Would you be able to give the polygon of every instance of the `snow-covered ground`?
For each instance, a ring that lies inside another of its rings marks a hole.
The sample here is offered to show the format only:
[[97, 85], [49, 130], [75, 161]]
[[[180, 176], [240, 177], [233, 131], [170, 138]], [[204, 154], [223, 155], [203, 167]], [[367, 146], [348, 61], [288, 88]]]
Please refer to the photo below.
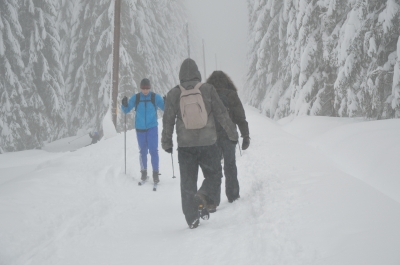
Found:
[[124, 136], [121, 134], [74, 152], [65, 152], [70, 138], [54, 143], [45, 150], [0, 154], [0, 265], [123, 264], [359, 264], [400, 264], [400, 120], [370, 121], [351, 119], [320, 117], [299, 117], [293, 120], [287, 119], [275, 122], [258, 113], [254, 108], [246, 108], [252, 138], [250, 148], [237, 157], [241, 195], [241, 199], [229, 205], [224, 194], [218, 211], [193, 231], [188, 228], [181, 211], [178, 162], [175, 151], [174, 161], [176, 180], [172, 178], [172, 162], [169, 154], [160, 151], [161, 181], [157, 192], [152, 192], [152, 185], [139, 186], [138, 149], [134, 130], [127, 133], [127, 175], [124, 174]]

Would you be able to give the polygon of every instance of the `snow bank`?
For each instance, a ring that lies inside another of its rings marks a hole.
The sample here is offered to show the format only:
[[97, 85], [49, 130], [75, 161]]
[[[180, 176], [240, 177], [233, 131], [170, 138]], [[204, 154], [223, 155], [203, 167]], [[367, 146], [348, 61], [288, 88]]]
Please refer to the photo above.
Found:
[[103, 122], [103, 127], [104, 139], [107, 139], [113, 137], [117, 135], [117, 132], [114, 125], [112, 121], [111, 112], [111, 110], [109, 109], [104, 117]]
[[91, 139], [88, 133], [84, 133], [86, 134], [77, 134], [77, 136], [64, 138], [50, 143], [45, 144], [45, 145], [42, 149], [48, 152], [61, 152], [74, 151], [78, 149], [86, 146], [90, 144], [91, 143]]
[[321, 150], [345, 172], [364, 181], [393, 199], [400, 203], [400, 173], [399, 169], [400, 149], [400, 119], [392, 119], [394, 120], [374, 121], [365, 122], [338, 127], [316, 138], [312, 144]]
[[343, 171], [364, 181], [398, 202], [400, 202], [400, 180], [399, 176], [400, 140], [400, 120], [398, 119], [375, 121], [366, 121], [362, 119], [322, 117], [298, 117], [291, 122], [283, 126], [284, 130], [294, 135], [310, 142], [310, 144], [320, 150], [335, 163]]

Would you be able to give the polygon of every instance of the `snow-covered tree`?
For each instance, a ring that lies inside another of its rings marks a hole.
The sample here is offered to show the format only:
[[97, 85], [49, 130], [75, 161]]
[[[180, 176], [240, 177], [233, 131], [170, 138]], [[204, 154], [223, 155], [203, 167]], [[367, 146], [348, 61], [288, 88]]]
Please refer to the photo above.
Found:
[[310, 115], [320, 115], [335, 116], [336, 112], [334, 109], [334, 105], [335, 93], [334, 84], [337, 78], [337, 55], [338, 53], [336, 49], [340, 41], [339, 36], [339, 31], [342, 24], [344, 15], [348, 12], [348, 7], [346, 1], [327, 0], [325, 1], [318, 1], [320, 22], [321, 29], [320, 30], [322, 45], [322, 55], [319, 62], [322, 75], [322, 79], [319, 85], [318, 92], [310, 110]]
[[25, 76], [20, 44], [24, 37], [18, 13], [19, 9], [19, 1], [15, 0], [1, 0], [0, 3], [0, 153], [4, 152], [29, 148], [33, 148], [37, 143], [30, 141], [32, 134], [28, 123], [29, 95], [27, 98], [27, 81]]
[[[66, 50], [70, 50], [68, 65], [65, 69], [66, 83], [66, 90], [68, 106], [67, 110], [68, 128], [70, 134], [74, 134], [78, 129], [87, 128], [99, 128], [106, 109], [104, 105], [108, 107], [109, 93], [109, 87], [111, 77], [109, 64], [111, 59], [112, 45], [112, 34], [111, 30], [113, 23], [113, 2], [104, 0], [100, 1], [78, 0], [73, 3], [74, 13], [71, 18], [71, 32], [66, 34], [71, 36], [70, 42], [70, 46], [65, 46]], [[60, 9], [70, 8], [67, 0]]]
[[[51, 141], [67, 135], [75, 135], [79, 129], [101, 129], [102, 121], [110, 103], [113, 34], [114, 2], [107, 0], [0, 0], [0, 152], [5, 152], [40, 147], [46, 141]], [[130, 96], [138, 91], [138, 84], [142, 78], [150, 78], [154, 91], [163, 95], [177, 82], [179, 66], [185, 57], [185, 43], [182, 30], [185, 21], [183, 0], [138, 0], [134, 1], [122, 0], [121, 16], [120, 72], [119, 81], [119, 100], [125, 95]], [[123, 116], [119, 115], [118, 125], [121, 130]]]
[[20, 21], [24, 38], [21, 44], [22, 57], [25, 65], [25, 73], [28, 83], [29, 88], [26, 93], [29, 97], [29, 110], [27, 114], [32, 140], [39, 143], [43, 141], [52, 141], [66, 135], [65, 106], [64, 89], [64, 82], [60, 60], [59, 36], [55, 23], [57, 12], [55, 1], [35, 0], [20, 1], [21, 6], [19, 12]]
[[[257, 56], [259, 59], [256, 64], [257, 78], [258, 81], [266, 87], [266, 93], [264, 99], [261, 103], [261, 108], [264, 113], [269, 116], [275, 115], [279, 99], [283, 91], [284, 84], [287, 84], [287, 80], [278, 69], [286, 68], [285, 59], [287, 55], [286, 47], [286, 43], [280, 41], [285, 38], [285, 32], [286, 28], [282, 28], [283, 18], [283, 3], [280, 1], [268, 1], [262, 10], [259, 19], [255, 26], [261, 29], [256, 34], [262, 35], [261, 25], [268, 21], [269, 25], [266, 29], [265, 35], [261, 38], [257, 52]], [[258, 96], [258, 100], [263, 97]]]
[[[136, 1], [135, 2], [123, 1], [122, 4], [127, 8], [122, 8], [121, 17], [122, 21], [120, 55], [121, 53], [120, 72], [119, 97], [120, 101], [124, 95], [130, 96], [141, 91], [138, 89], [141, 79], [145, 78], [149, 78], [151, 82], [153, 91], [162, 95], [165, 95], [169, 89], [177, 83], [179, 66], [185, 57], [185, 39], [182, 30], [184, 23], [184, 15], [183, 2], [179, 0], [171, 1]], [[123, 115], [119, 115], [119, 128], [122, 129], [123, 121]], [[133, 123], [130, 123], [128, 128], [132, 127]], [[130, 118], [134, 114], [130, 114]]]
[[[68, 76], [68, 71], [69, 61], [71, 54], [71, 50], [72, 36], [71, 38], [73, 22], [75, 21], [74, 17], [77, 12], [76, 12], [78, 1], [64, 0], [58, 0], [57, 3], [58, 9], [58, 13], [56, 23], [56, 27], [58, 30], [60, 41], [60, 62], [64, 80], [67, 80]], [[64, 88], [65, 91], [65, 85]]]
[[[400, 45], [397, 43], [400, 35], [400, 0], [388, 0], [384, 6], [378, 1], [374, 1], [375, 3], [376, 16], [378, 20], [377, 24], [378, 28], [376, 40], [376, 49], [377, 51], [375, 55], [377, 67], [375, 71], [377, 71], [375, 85], [376, 89], [373, 93], [377, 94], [381, 100], [381, 106], [378, 110], [378, 116], [380, 115], [384, 118], [400, 118], [400, 113], [398, 79], [395, 75], [397, 70], [395, 65], [397, 57], [397, 63], [400, 59]], [[374, 47], [374, 43], [368, 48], [370, 49]]]
[[[139, 92], [137, 88], [142, 78], [150, 78], [154, 92], [164, 94], [176, 82], [178, 67], [177, 60], [182, 61], [182, 52], [184, 48], [184, 44], [179, 36], [183, 22], [182, 1], [158, 1], [142, 0], [140, 1], [121, 1], [121, 23], [119, 93], [119, 103], [123, 96], [130, 96], [135, 93]], [[101, 122], [109, 106], [110, 99], [112, 56], [114, 3], [106, 0], [100, 1], [81, 0], [75, 3], [75, 9], [80, 12], [73, 19], [71, 37], [71, 54], [67, 71], [66, 88], [69, 99], [69, 130], [72, 134], [81, 128], [94, 128], [101, 129]], [[122, 130], [123, 120], [123, 115], [118, 115], [118, 128]], [[134, 124], [129, 122], [129, 128]], [[133, 118], [131, 113], [128, 118]]]
[[277, 119], [293, 114], [300, 115], [363, 116], [376, 119], [394, 117], [397, 106], [393, 70], [396, 78], [395, 62], [397, 57], [396, 46], [400, 32], [399, 27], [400, 4], [399, 0], [286, 0], [282, 1], [268, 0], [248, 0], [250, 28], [249, 65], [246, 93], [251, 94], [246, 100], [268, 116]]
[[265, 89], [259, 89], [260, 87], [264, 88], [265, 86], [264, 82], [265, 78], [259, 76], [257, 71], [258, 55], [258, 48], [262, 39], [262, 37], [265, 33], [266, 29], [264, 24], [268, 24], [263, 20], [268, 19], [270, 20], [269, 15], [266, 15], [266, 7], [265, 9], [266, 0], [261, 1], [248, 1], [249, 15], [249, 25], [250, 39], [248, 44], [249, 48], [249, 69], [247, 82], [246, 86], [248, 91], [245, 94], [245, 99], [251, 104], [256, 106], [260, 106], [260, 101], [265, 95]]
[[322, 60], [322, 43], [320, 22], [319, 15], [321, 12], [320, 8], [317, 4], [317, 1], [307, 0], [299, 0], [298, 13], [296, 17], [296, 23], [298, 34], [295, 46], [295, 51], [298, 55], [299, 69], [299, 75], [296, 87], [292, 92], [292, 99], [291, 110], [294, 114], [301, 115], [305, 115], [309, 114], [314, 102], [315, 102], [318, 91], [321, 86], [323, 65]]

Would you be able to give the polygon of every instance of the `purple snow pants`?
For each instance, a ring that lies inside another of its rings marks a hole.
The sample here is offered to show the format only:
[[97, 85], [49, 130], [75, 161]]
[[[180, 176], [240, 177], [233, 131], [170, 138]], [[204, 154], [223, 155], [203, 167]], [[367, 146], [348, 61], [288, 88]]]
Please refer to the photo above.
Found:
[[136, 131], [138, 143], [140, 154], [140, 164], [141, 170], [147, 170], [147, 155], [150, 151], [151, 161], [153, 171], [159, 171], [159, 165], [158, 142], [158, 126], [150, 128], [146, 131]]

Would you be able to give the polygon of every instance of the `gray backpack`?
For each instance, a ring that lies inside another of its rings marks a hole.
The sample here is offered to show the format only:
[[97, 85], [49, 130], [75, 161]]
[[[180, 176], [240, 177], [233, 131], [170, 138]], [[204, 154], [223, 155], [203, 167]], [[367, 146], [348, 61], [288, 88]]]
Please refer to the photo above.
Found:
[[186, 129], [200, 129], [206, 126], [207, 122], [208, 116], [207, 110], [206, 110], [202, 95], [199, 89], [203, 83], [200, 82], [192, 89], [187, 90], [181, 86], [179, 86], [181, 90], [180, 101], [180, 108], [182, 116], [183, 121]]

